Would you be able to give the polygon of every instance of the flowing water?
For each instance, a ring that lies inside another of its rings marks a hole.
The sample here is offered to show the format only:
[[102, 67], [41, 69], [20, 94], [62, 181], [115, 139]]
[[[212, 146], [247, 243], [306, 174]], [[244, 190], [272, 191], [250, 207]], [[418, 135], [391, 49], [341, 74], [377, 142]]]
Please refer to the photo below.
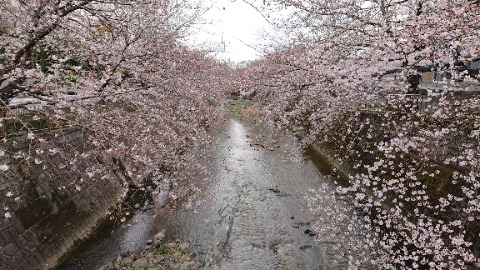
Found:
[[189, 242], [200, 260], [205, 261], [204, 269], [331, 269], [324, 262], [323, 254], [327, 254], [314, 242], [315, 232], [311, 225], [320, 218], [309, 211], [306, 197], [311, 189], [315, 189], [329, 180], [318, 171], [316, 166], [299, 151], [298, 143], [291, 135], [271, 135], [271, 129], [256, 126], [250, 122], [237, 119], [228, 119], [222, 129], [215, 131], [213, 149], [206, 151], [207, 155], [198, 158], [198, 162], [204, 164], [207, 173], [195, 180], [202, 190], [194, 200], [185, 200], [174, 207], [163, 207], [139, 213], [128, 222], [126, 226], [109, 237], [102, 237], [65, 262], [59, 269], [97, 269], [123, 252], [139, 250], [143, 248], [145, 241], [161, 229], [166, 229], [167, 238]]
[[213, 152], [210, 178], [206, 188], [203, 202], [193, 211], [197, 213], [192, 215], [190, 211], [175, 213], [175, 217], [167, 217], [167, 228], [178, 228], [175, 232], [180, 238], [191, 242], [197, 251], [206, 261], [205, 269], [321, 269], [323, 264], [321, 251], [313, 240], [313, 232], [309, 226], [315, 217], [309, 216], [305, 196], [310, 188], [315, 188], [319, 182], [325, 181], [311, 162], [306, 162], [301, 154], [296, 151], [295, 142], [291, 138], [272, 136], [251, 124], [232, 119], [226, 122], [226, 129], [217, 135], [216, 146]]

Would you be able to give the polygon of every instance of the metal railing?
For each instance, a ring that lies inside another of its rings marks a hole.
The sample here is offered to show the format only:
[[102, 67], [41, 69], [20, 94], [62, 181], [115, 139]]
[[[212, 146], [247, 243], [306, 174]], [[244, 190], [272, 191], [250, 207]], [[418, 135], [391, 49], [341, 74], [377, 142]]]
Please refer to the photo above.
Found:
[[62, 127], [67, 125], [66, 123], [59, 121], [53, 121], [51, 117], [42, 112], [31, 110], [22, 106], [20, 107], [4, 107], [0, 107], [0, 138], [5, 138], [19, 136], [29, 133], [35, 133], [48, 132]]

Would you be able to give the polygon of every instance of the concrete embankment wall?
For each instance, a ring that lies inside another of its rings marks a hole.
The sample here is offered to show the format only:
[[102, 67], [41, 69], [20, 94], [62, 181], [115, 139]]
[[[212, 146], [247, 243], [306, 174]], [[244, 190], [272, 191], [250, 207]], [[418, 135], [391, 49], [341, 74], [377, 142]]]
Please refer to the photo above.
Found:
[[64, 255], [90, 233], [108, 214], [120, 200], [124, 178], [101, 149], [90, 142], [86, 133], [80, 129], [70, 128], [40, 136], [44, 141], [15, 138], [1, 143], [6, 152], [0, 159], [1, 163], [10, 165], [6, 172], [0, 171], [0, 270], [50, 269], [56, 266]]

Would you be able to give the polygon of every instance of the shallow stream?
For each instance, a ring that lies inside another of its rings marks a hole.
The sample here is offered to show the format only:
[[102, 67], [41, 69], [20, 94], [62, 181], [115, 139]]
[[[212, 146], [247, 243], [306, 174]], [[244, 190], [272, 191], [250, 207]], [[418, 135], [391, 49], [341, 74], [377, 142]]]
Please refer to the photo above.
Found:
[[201, 188], [194, 199], [186, 199], [175, 205], [168, 205], [139, 212], [122, 227], [111, 234], [108, 228], [97, 233], [97, 237], [81, 248], [59, 268], [63, 270], [98, 269], [115, 259], [119, 254], [137, 251], [143, 249], [147, 240], [162, 229], [166, 229], [167, 238], [189, 242], [198, 258], [206, 263], [203, 269], [333, 269], [324, 262], [324, 251], [313, 241], [316, 234], [312, 226], [319, 218], [309, 211], [306, 197], [310, 191], [329, 181], [327, 177], [323, 176], [313, 162], [302, 154], [294, 137], [283, 134], [272, 135], [272, 129], [257, 126], [246, 120], [230, 119], [225, 121], [224, 126], [215, 132], [213, 149], [202, 153], [211, 153], [198, 158], [198, 162], [203, 164], [206, 173], [198, 173], [199, 177], [191, 183]]

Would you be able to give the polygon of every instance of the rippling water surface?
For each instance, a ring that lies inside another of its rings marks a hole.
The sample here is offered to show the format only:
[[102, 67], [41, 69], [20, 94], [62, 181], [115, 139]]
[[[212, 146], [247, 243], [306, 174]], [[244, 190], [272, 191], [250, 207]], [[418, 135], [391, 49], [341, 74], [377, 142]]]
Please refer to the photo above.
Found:
[[117, 256], [119, 252], [139, 250], [143, 247], [146, 240], [160, 230], [166, 229], [167, 238], [188, 241], [199, 258], [205, 261], [204, 269], [346, 269], [345, 262], [331, 263], [328, 258], [338, 251], [324, 243], [321, 249], [314, 240], [316, 233], [312, 225], [320, 219], [309, 211], [306, 197], [311, 189], [315, 189], [328, 182], [311, 161], [303, 156], [295, 139], [287, 135], [272, 135], [270, 129], [258, 127], [249, 122], [236, 119], [228, 119], [222, 129], [215, 131], [213, 149], [204, 153], [209, 153], [197, 159], [206, 167], [206, 173], [198, 173], [198, 178], [193, 180], [202, 189], [194, 200], [184, 201], [174, 207], [170, 206], [139, 213], [119, 232], [92, 245], [61, 269], [95, 269]]

